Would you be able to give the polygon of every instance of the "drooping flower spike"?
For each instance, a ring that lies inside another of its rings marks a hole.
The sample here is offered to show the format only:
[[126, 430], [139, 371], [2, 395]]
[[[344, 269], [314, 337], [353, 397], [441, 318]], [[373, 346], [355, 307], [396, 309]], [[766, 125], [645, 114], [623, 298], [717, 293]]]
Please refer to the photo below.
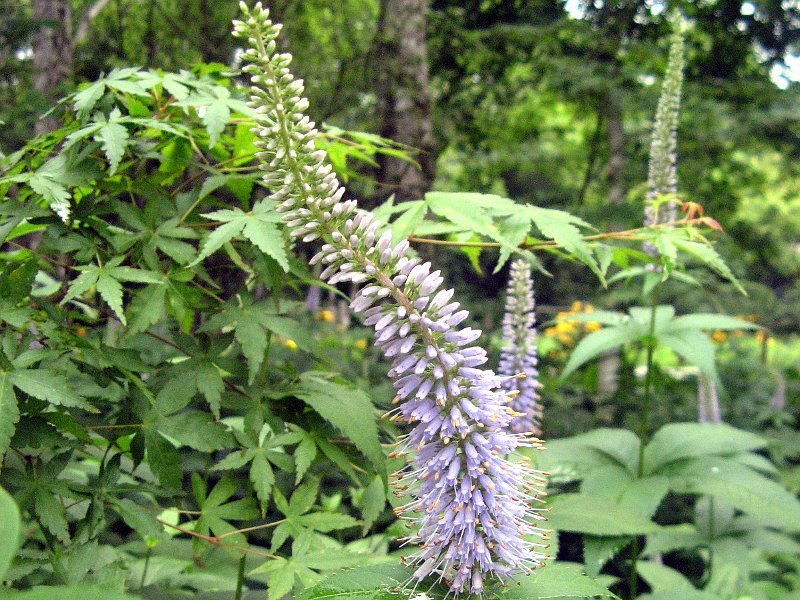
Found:
[[517, 260], [511, 265], [503, 320], [502, 343], [498, 372], [504, 379], [502, 387], [512, 393], [516, 393], [511, 405], [515, 412], [511, 425], [512, 431], [519, 433], [529, 433], [537, 437], [541, 435], [541, 421], [542, 411], [537, 390], [541, 385], [538, 380], [534, 292], [530, 265], [522, 260]]
[[258, 158], [266, 171], [264, 178], [293, 237], [308, 242], [319, 239], [324, 243], [311, 262], [324, 266], [320, 277], [331, 284], [349, 281], [363, 286], [350, 305], [376, 333], [376, 344], [391, 361], [397, 405], [394, 416], [414, 425], [397, 454], [411, 453], [410, 464], [395, 477], [398, 491], [407, 491], [411, 500], [396, 512], [419, 527], [408, 539], [421, 547], [406, 560], [414, 569], [411, 581], [446, 581], [454, 595], [467, 592], [482, 595], [491, 581], [502, 581], [542, 565], [545, 534], [535, 523], [543, 517], [531, 506], [540, 499], [543, 478], [523, 461], [509, 458], [518, 447], [539, 444], [534, 438], [509, 431], [514, 412], [500, 377], [479, 367], [487, 361], [485, 350], [473, 345], [481, 331], [459, 327], [469, 316], [453, 299], [453, 290], [439, 289], [444, 281], [439, 271], [409, 255], [406, 239], [396, 243], [371, 214], [358, 210], [355, 200], [342, 200], [344, 193], [322, 150], [315, 150], [316, 128], [304, 113], [309, 103], [303, 96], [303, 84], [289, 73], [290, 55], [276, 53], [276, 40], [281, 26], [270, 22], [268, 11], [258, 4], [251, 10], [242, 4], [243, 20], [234, 22], [234, 35], [247, 39], [250, 47], [243, 53], [244, 71], [252, 77], [252, 105], [257, 112]]
[[[683, 79], [685, 47], [683, 30], [685, 21], [677, 11], [672, 18], [673, 31], [671, 36], [667, 67], [657, 106], [650, 145], [645, 213], [645, 227], [660, 223], [671, 223], [677, 219], [677, 194], [678, 190], [677, 169], [677, 134]], [[653, 205], [655, 201], [666, 196], [666, 211], [657, 214]], [[645, 243], [645, 251], [654, 256], [658, 253], [652, 243]]]

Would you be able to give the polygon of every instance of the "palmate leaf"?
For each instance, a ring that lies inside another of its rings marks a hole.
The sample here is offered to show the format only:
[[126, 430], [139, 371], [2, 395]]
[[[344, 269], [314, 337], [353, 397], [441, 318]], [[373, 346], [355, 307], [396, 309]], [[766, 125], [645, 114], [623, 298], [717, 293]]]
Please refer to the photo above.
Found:
[[[274, 211], [275, 202], [262, 201], [256, 205], [249, 214], [237, 209], [222, 210], [201, 215], [206, 218], [216, 220], [222, 223], [207, 237], [198, 256], [192, 264], [197, 264], [218, 250], [225, 244], [240, 234], [254, 244], [263, 252], [277, 261], [285, 271], [289, 271], [288, 256], [285, 249], [285, 241], [275, 223], [281, 223], [281, 217]], [[218, 178], [214, 183], [225, 184]]]
[[301, 383], [291, 388], [288, 393], [302, 400], [338, 429], [342, 431], [369, 460], [379, 472], [385, 473], [384, 457], [379, 440], [375, 408], [367, 395], [359, 389], [326, 379], [324, 373], [308, 372], [300, 376]]

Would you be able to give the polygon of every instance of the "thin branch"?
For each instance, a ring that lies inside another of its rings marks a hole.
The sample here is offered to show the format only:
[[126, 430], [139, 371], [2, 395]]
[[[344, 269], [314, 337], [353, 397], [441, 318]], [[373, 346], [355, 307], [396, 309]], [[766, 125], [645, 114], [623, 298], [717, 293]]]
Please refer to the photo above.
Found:
[[79, 24], [76, 32], [72, 40], [72, 46], [73, 50], [87, 37], [92, 23], [104, 8], [110, 4], [110, 0], [97, 0], [87, 11]]

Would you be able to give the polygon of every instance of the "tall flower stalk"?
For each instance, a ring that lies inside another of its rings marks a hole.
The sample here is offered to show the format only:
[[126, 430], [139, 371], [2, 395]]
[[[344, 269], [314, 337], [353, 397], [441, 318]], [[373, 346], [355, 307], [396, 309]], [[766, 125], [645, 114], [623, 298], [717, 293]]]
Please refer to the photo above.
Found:
[[410, 580], [445, 580], [453, 593], [484, 594], [488, 582], [504, 580], [542, 565], [545, 531], [535, 525], [543, 517], [532, 505], [539, 500], [543, 478], [523, 461], [510, 459], [518, 447], [538, 445], [537, 439], [509, 431], [514, 414], [500, 377], [479, 367], [487, 361], [486, 352], [474, 344], [481, 331], [460, 326], [469, 316], [453, 298], [453, 289], [440, 289], [443, 281], [440, 271], [410, 255], [408, 241], [393, 242], [392, 237], [370, 213], [359, 210], [354, 200], [343, 200], [344, 192], [322, 150], [315, 150], [316, 127], [304, 113], [307, 108], [302, 81], [294, 79], [289, 70], [291, 55], [276, 52], [276, 39], [282, 26], [270, 22], [268, 10], [257, 4], [251, 11], [242, 3], [243, 20], [234, 22], [234, 35], [248, 40], [249, 48], [242, 55], [252, 82], [251, 103], [257, 113], [257, 133], [265, 180], [293, 238], [307, 242], [322, 240], [322, 247], [310, 262], [324, 266], [320, 278], [331, 284], [349, 281], [362, 286], [351, 303], [352, 311], [363, 314], [365, 325], [375, 327], [376, 344], [393, 363], [388, 375], [393, 378], [396, 395], [393, 417], [414, 425], [396, 452], [411, 457], [407, 467], [393, 477], [399, 490], [409, 493], [410, 501], [395, 511], [418, 527], [407, 540], [420, 548], [406, 560], [414, 569]]
[[541, 385], [538, 380], [536, 334], [535, 299], [530, 265], [522, 260], [517, 260], [511, 266], [503, 322], [503, 342], [498, 369], [498, 373], [506, 378], [503, 384], [504, 389], [516, 394], [511, 405], [515, 412], [511, 425], [512, 430], [518, 433], [529, 433], [538, 437], [541, 433], [541, 421], [542, 411], [537, 390]]
[[[645, 226], [674, 222], [677, 217], [677, 194], [678, 190], [677, 167], [677, 134], [683, 79], [685, 48], [683, 32], [684, 21], [678, 12], [672, 18], [672, 31], [667, 67], [656, 111], [650, 147], [645, 215]], [[656, 256], [656, 248], [649, 241], [645, 245], [645, 249], [650, 255]], [[666, 203], [666, 210], [658, 208], [662, 203]]]

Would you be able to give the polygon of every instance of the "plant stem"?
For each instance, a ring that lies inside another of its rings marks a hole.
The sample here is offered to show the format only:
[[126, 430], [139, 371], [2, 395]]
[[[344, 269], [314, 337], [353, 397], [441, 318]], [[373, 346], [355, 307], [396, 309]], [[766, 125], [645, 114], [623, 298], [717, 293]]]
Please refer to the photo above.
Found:
[[239, 564], [238, 571], [236, 588], [234, 600], [241, 600], [242, 596], [243, 585], [245, 572], [247, 554], [243, 554], [240, 559]]
[[142, 574], [139, 587], [139, 591], [141, 592], [145, 586], [146, 578], [148, 572], [150, 560], [152, 552], [152, 548], [148, 545], [145, 556], [145, 560]]
[[[653, 367], [653, 356], [657, 342], [655, 338], [655, 331], [658, 301], [658, 284], [653, 289], [651, 295], [651, 310], [648, 335], [646, 343], [646, 369], [639, 439], [640, 443], [637, 468], [637, 478], [642, 478], [644, 471], [644, 451], [648, 440], [650, 423], [650, 408], [652, 397]], [[637, 594], [638, 575], [637, 564], [642, 550], [640, 540], [637, 536], [632, 543], [631, 568], [629, 586], [631, 600], [635, 599]]]

